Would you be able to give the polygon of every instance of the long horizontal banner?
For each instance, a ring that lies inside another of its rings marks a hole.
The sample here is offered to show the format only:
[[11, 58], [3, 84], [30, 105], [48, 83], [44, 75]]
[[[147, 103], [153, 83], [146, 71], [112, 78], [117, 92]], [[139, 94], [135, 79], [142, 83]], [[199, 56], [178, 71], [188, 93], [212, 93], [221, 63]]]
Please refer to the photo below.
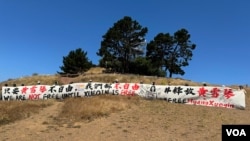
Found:
[[169, 102], [175, 103], [179, 103], [197, 105], [219, 107], [238, 109], [245, 109], [245, 94], [243, 91], [234, 89], [228, 87], [200, 86], [178, 86], [156, 85], [147, 84], [131, 83], [111, 83], [113, 84], [105, 83], [92, 82], [90, 83], [76, 83], [64, 85], [38, 85], [28, 86], [6, 87], [2, 87], [2, 100], [6, 101], [11, 100], [20, 100], [57, 99], [63, 99], [69, 97], [86, 97], [105, 94], [122, 95], [132, 96], [137, 95], [147, 98], [163, 99]]

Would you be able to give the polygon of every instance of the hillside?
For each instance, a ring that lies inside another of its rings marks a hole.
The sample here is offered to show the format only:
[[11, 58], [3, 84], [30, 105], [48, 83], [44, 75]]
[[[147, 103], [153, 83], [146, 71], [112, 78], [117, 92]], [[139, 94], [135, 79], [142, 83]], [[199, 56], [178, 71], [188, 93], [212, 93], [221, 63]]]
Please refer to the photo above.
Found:
[[[70, 98], [58, 101], [56, 100], [20, 101], [0, 101], [0, 138], [4, 141], [25, 141], [38, 140], [65, 141], [69, 140], [80, 141], [84, 140], [87, 141], [117, 141], [115, 140], [124, 141], [132, 140], [145, 141], [180, 141], [201, 140], [214, 141], [221, 140], [221, 124], [250, 124], [249, 113], [250, 115], [250, 98], [246, 94], [246, 110], [241, 110], [231, 109], [171, 103], [161, 100], [148, 100], [135, 96], [132, 97], [122, 96], [102, 95], [104, 96], [94, 96], [90, 98]], [[111, 74], [102, 74], [101, 68], [93, 68], [84, 74], [73, 78], [57, 76], [33, 76], [2, 82], [1, 85], [7, 84], [10, 85], [17, 84], [34, 85], [38, 80], [43, 84], [54, 84], [55, 80], [60, 84], [67, 84], [71, 82], [87, 82], [90, 80], [98, 82], [112, 82], [117, 79], [121, 82], [141, 82], [148, 83], [155, 82], [156, 84], [185, 85], [187, 84], [191, 86], [202, 85], [201, 83], [193, 82], [189, 80], [163, 78], [133, 75]], [[249, 95], [250, 89], [246, 89]]]

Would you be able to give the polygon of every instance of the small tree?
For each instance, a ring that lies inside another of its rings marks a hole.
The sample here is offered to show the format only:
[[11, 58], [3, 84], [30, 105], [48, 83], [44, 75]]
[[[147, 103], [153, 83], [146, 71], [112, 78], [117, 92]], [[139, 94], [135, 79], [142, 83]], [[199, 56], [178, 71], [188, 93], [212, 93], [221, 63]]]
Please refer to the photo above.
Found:
[[92, 65], [92, 62], [88, 60], [87, 56], [87, 52], [85, 52], [80, 48], [79, 48], [74, 51], [70, 51], [68, 55], [63, 57], [63, 66], [60, 66], [60, 68], [63, 72], [60, 73], [68, 73], [73, 74], [82, 73], [90, 69]]

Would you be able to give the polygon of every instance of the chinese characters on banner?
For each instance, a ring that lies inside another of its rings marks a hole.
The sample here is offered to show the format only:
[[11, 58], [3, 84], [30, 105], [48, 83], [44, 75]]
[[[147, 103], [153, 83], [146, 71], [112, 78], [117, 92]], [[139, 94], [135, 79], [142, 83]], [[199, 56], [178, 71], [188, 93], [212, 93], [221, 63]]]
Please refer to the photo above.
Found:
[[169, 102], [175, 103], [179, 103], [197, 105], [219, 107], [238, 109], [245, 109], [245, 93], [242, 91], [234, 89], [227, 87], [219, 87], [205, 86], [207, 87], [199, 86], [176, 86], [156, 85], [133, 83], [111, 83], [113, 84], [106, 83], [102, 83], [92, 82], [90, 83], [77, 83], [65, 85], [37, 85], [29, 86], [7, 87], [2, 87], [2, 100], [6, 101], [11, 100], [33, 100], [44, 99], [42, 100], [51, 99], [63, 99], [69, 97], [87, 97], [91, 96], [107, 94], [120, 95], [131, 96], [138, 95], [142, 97], [149, 98], [163, 99]]

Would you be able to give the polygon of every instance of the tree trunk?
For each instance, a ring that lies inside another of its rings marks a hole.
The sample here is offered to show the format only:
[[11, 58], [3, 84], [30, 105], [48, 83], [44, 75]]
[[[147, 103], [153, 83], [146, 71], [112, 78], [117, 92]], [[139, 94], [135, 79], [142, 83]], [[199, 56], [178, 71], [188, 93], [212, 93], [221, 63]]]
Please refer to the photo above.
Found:
[[172, 78], [172, 71], [169, 71], [169, 78]]

